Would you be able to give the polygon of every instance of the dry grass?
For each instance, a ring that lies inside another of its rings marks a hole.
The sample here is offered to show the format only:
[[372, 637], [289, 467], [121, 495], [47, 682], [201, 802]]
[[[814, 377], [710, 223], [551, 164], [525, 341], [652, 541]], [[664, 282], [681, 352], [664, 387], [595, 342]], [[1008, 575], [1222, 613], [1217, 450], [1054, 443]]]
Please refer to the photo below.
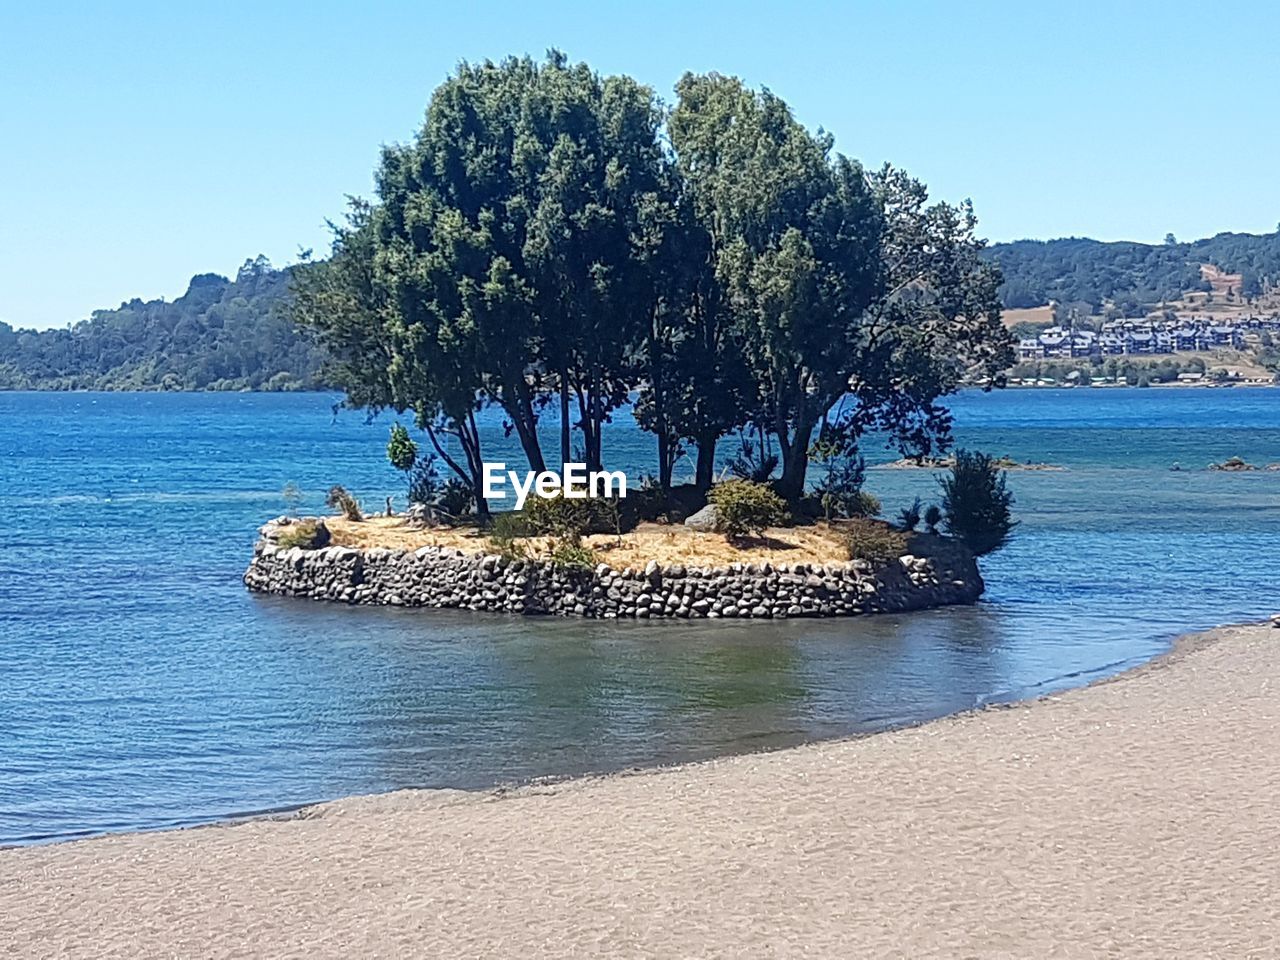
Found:
[[1239, 273], [1230, 274], [1224, 272], [1214, 265], [1202, 263], [1199, 267], [1202, 279], [1209, 282], [1213, 293], [1217, 295], [1226, 295], [1229, 291], [1238, 292], [1243, 281], [1243, 275]]
[[1002, 310], [1002, 319], [1005, 326], [1010, 328], [1021, 322], [1049, 324], [1053, 322], [1053, 308], [1048, 305], [1032, 308], [1008, 309]]
[[[838, 532], [822, 524], [810, 527], [770, 529], [764, 538], [728, 543], [722, 534], [695, 531], [684, 526], [646, 523], [619, 537], [609, 533], [584, 537], [584, 544], [597, 553], [601, 561], [619, 569], [629, 566], [642, 567], [652, 559], [664, 564], [680, 563], [692, 566], [724, 566], [734, 562], [815, 563], [839, 563], [847, 560], [847, 550]], [[340, 517], [326, 517], [334, 545], [368, 548], [415, 549], [425, 546], [442, 546], [480, 553], [494, 551], [486, 536], [473, 528], [413, 529], [400, 517], [371, 517], [359, 523]], [[533, 555], [546, 552], [545, 538], [530, 538], [525, 541]]]

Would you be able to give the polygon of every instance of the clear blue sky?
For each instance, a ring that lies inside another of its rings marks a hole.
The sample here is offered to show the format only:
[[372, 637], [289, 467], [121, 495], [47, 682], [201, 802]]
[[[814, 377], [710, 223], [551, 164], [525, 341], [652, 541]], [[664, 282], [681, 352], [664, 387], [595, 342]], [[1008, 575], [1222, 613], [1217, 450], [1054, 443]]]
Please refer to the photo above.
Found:
[[345, 194], [368, 194], [379, 144], [411, 138], [432, 90], [460, 61], [559, 48], [605, 72], [629, 72], [666, 97], [683, 70], [729, 72], [783, 95], [804, 122], [833, 131], [840, 149], [872, 166], [890, 159], [926, 180], [937, 198], [974, 200], [985, 235], [995, 240], [1072, 235], [1158, 241], [1169, 231], [1187, 239], [1227, 230], [1270, 232], [1280, 219], [1279, 132], [1272, 115], [1280, 68], [1274, 49], [1280, 11], [1261, 1], [1220, 8], [1183, 2], [973, 3], [878, 2], [815, 4], [647, 2], [533, 3], [40, 3], [0, 1], [0, 319], [22, 326], [60, 326], [132, 297], [176, 297], [197, 272], [233, 273], [244, 259], [262, 252], [278, 264], [294, 260], [299, 247], [326, 247], [324, 220], [341, 214]]

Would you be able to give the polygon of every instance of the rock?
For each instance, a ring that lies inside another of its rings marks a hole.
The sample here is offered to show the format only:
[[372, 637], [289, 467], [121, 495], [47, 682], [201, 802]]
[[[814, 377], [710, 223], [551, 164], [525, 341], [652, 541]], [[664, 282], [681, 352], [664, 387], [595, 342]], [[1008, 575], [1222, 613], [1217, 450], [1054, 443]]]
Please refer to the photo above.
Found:
[[1211, 463], [1207, 469], [1213, 471], [1240, 472], [1257, 470], [1258, 468], [1237, 456], [1233, 456], [1220, 463]]
[[[935, 538], [921, 538], [899, 562], [873, 568], [859, 561], [835, 564], [743, 562], [708, 568], [650, 562], [618, 572], [603, 564], [590, 569], [566, 571], [542, 560], [512, 561], [502, 555], [471, 553], [452, 548], [427, 547], [414, 549], [290, 546], [293, 537], [279, 538], [306, 519], [282, 517], [264, 526], [243, 579], [248, 589], [274, 594], [350, 603], [603, 618], [769, 618], [854, 615], [873, 612], [896, 612], [975, 601], [983, 591], [982, 579], [970, 554]], [[329, 540], [327, 526], [317, 539]], [[1280, 629], [1280, 612], [1272, 620]]]
[[692, 529], [702, 531], [713, 531], [717, 529], [719, 521], [718, 511], [714, 504], [708, 504], [684, 520], [684, 525]]
[[432, 527], [437, 525], [439, 521], [434, 509], [426, 504], [418, 503], [412, 503], [405, 512], [404, 516], [411, 527]]

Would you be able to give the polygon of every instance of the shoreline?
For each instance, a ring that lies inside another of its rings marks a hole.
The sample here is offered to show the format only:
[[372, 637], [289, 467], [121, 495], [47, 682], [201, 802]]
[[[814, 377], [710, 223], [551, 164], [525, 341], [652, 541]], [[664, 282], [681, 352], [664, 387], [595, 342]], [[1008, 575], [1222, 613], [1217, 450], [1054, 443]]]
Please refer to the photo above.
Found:
[[480, 793], [431, 789], [346, 798], [285, 815], [171, 831], [126, 834], [0, 850], [0, 908], [9, 919], [0, 940], [15, 955], [118, 956], [185, 952], [325, 956], [409, 952], [443, 955], [756, 955], [807, 949], [820, 955], [1044, 955], [1067, 944], [1081, 955], [1263, 955], [1280, 908], [1280, 892], [1272, 892], [1280, 827], [1270, 816], [1270, 799], [1280, 785], [1280, 724], [1271, 691], [1280, 680], [1273, 628], [1262, 623], [1181, 636], [1167, 651], [1122, 673], [1029, 700], [988, 706], [910, 727], [769, 752]]
[[1033, 705], [1043, 700], [1113, 682], [1156, 666], [1188, 649], [1213, 645], [1218, 631], [1264, 625], [1260, 622], [1231, 624], [1173, 637], [1167, 648], [1109, 673], [1112, 664], [1055, 678], [1024, 689], [1030, 691], [1068, 677], [1090, 676], [1094, 679], [1041, 693], [991, 700], [979, 706], [860, 733], [842, 734], [779, 747], [765, 747], [694, 760], [662, 762], [642, 766], [563, 774], [548, 774], [519, 781], [501, 781], [481, 787], [409, 786], [380, 792], [350, 794], [324, 799], [285, 804], [162, 826], [30, 838], [0, 843], [0, 857], [11, 851], [86, 843], [120, 837], [148, 836], [233, 827], [260, 822], [285, 822], [321, 814], [326, 806], [399, 795], [426, 798], [436, 794], [450, 795], [451, 803], [464, 803], [468, 797], [478, 802], [513, 798], [528, 790], [540, 790], [583, 782], [639, 777], [695, 768], [741, 757], [758, 757], [830, 744], [850, 743], [932, 725], [972, 715]]

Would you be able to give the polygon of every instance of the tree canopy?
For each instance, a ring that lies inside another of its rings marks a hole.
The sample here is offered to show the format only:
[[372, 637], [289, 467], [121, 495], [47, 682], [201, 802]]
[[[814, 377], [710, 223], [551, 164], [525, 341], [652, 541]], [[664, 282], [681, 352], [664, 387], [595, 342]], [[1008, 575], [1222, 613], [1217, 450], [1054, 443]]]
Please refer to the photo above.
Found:
[[929, 202], [924, 186], [891, 166], [872, 174], [834, 149], [831, 135], [804, 129], [779, 97], [716, 74], [684, 76], [669, 114], [651, 90], [626, 77], [604, 77], [554, 51], [543, 63], [523, 58], [464, 65], [433, 94], [423, 128], [411, 143], [383, 150], [374, 203], [354, 203], [347, 222], [336, 227], [332, 258], [298, 270], [294, 318], [316, 332], [336, 360], [332, 374], [357, 408], [411, 410], [445, 463], [478, 492], [483, 453], [474, 414], [485, 405], [500, 406], [535, 471], [548, 464], [536, 427], [548, 404], [560, 407], [560, 462], [572, 459], [572, 430], [590, 469], [604, 465], [603, 426], [618, 407], [634, 400], [639, 422], [657, 437], [659, 482], [670, 485], [672, 464], [686, 442], [697, 446], [699, 485], [709, 486], [717, 440], [749, 425], [778, 445], [781, 463], [778, 491], [791, 500], [803, 493], [811, 444], [819, 437], [853, 456], [866, 430], [886, 430], [905, 452], [923, 454], [949, 442], [949, 417], [938, 401], [968, 376], [994, 383], [1012, 360], [1010, 339], [1000, 322], [997, 270], [983, 256], [970, 207]]

